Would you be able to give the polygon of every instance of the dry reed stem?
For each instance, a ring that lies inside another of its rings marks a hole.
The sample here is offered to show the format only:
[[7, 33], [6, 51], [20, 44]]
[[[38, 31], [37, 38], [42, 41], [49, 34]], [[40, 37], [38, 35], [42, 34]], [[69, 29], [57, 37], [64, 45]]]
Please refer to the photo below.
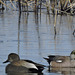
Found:
[[[30, 4], [32, 4], [32, 3], [29, 3], [27, 2], [28, 6], [30, 6], [32, 8], [32, 6]], [[21, 1], [20, 3], [26, 6], [26, 3], [24, 3]], [[34, 2], [33, 3], [34, 3]]]
[[10, 0], [11, 3], [16, 10], [16, 8], [15, 6], [12, 2], [12, 0]]
[[0, 0], [1, 3], [7, 7], [12, 9], [13, 10], [12, 8], [7, 5], [2, 1]]

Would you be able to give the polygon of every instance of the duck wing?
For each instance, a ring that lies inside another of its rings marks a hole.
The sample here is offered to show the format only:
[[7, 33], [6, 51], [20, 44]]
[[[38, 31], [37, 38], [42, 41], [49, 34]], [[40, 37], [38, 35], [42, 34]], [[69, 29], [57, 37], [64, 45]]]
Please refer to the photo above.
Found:
[[30, 60], [23, 60], [29, 63], [32, 63], [33, 64], [37, 67], [39, 72], [41, 72], [44, 68], [45, 67], [47, 66], [34, 62]]
[[35, 64], [36, 66], [40, 66], [45, 67], [47, 66], [34, 62], [30, 60], [24, 60], [24, 61]]

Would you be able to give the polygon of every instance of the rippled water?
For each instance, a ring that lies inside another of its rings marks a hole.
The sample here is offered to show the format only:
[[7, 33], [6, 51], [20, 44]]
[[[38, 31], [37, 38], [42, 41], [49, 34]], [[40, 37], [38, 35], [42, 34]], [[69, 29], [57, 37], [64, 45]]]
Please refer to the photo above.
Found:
[[[43, 9], [41, 15], [39, 14], [41, 13], [36, 14], [33, 12], [29, 12], [27, 15], [27, 12], [22, 12], [20, 18], [18, 11], [6, 10], [5, 9], [4, 13], [0, 13], [0, 75], [6, 75], [5, 70], [6, 64], [1, 63], [6, 60], [9, 53], [15, 53], [19, 54], [20, 58], [23, 59], [29, 59], [34, 61], [45, 65], [48, 66], [48, 63], [42, 58], [45, 57], [46, 57], [51, 54], [60, 55], [70, 55], [71, 51], [75, 49], [75, 35], [74, 37], [73, 32], [75, 28], [75, 16], [65, 15], [58, 15], [56, 18], [56, 36], [55, 33], [54, 28], [55, 20], [55, 16], [51, 14], [51, 15], [46, 14], [46, 9]], [[73, 69], [66, 69], [68, 70], [62, 69], [51, 69], [51, 70], [49, 73], [48, 68], [45, 68], [45, 70], [43, 72], [44, 75], [74, 75], [74, 71], [75, 72]], [[39, 75], [37, 74], [26, 74], [26, 73], [22, 75]], [[11, 75], [10, 73], [9, 75]], [[19, 75], [18, 73], [17, 75]]]

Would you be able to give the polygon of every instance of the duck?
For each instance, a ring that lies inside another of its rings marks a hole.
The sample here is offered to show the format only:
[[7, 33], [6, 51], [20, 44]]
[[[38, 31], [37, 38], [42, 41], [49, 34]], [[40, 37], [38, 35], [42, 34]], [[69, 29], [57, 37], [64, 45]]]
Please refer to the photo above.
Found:
[[13, 72], [23, 72], [36, 73], [41, 73], [43, 70], [45, 66], [45, 65], [40, 64], [32, 61], [30, 60], [21, 60], [18, 54], [14, 53], [10, 53], [8, 56], [7, 60], [2, 63], [6, 63], [9, 62], [9, 63], [6, 67], [5, 69], [6, 73]]
[[49, 55], [48, 58], [45, 58], [44, 56], [45, 61], [46, 59], [50, 67], [61, 68], [74, 68], [75, 66], [75, 50], [73, 50], [70, 54], [70, 56], [66, 56], [54, 55]]

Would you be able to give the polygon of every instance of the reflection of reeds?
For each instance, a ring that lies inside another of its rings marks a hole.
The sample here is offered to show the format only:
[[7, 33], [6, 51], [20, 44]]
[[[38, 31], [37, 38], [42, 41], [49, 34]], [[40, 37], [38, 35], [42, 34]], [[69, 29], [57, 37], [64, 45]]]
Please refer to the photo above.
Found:
[[55, 16], [54, 27], [54, 39], [56, 36], [56, 32], [57, 34], [56, 29], [56, 23], [57, 13], [57, 9], [55, 12]]

